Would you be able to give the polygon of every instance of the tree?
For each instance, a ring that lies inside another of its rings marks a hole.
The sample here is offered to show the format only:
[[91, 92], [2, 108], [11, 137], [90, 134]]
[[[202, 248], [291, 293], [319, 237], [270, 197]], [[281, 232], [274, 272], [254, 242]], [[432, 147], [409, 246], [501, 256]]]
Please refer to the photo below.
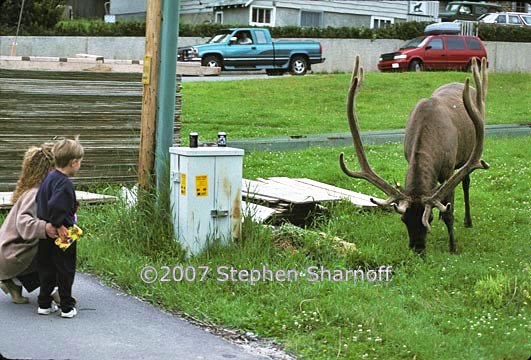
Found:
[[[45, 31], [54, 27], [57, 22], [60, 21], [64, 10], [63, 6], [67, 0], [25, 0], [20, 29], [19, 34], [30, 33], [40, 33]], [[13, 34], [16, 32], [20, 11], [22, 4], [22, 0], [0, 0], [0, 30], [2, 33]]]

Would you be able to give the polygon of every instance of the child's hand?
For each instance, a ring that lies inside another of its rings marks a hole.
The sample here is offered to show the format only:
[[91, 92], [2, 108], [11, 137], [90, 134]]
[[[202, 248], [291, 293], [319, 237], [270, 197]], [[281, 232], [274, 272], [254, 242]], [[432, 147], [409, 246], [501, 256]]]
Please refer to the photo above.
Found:
[[61, 227], [57, 228], [57, 232], [59, 237], [60, 237], [64, 240], [68, 239], [68, 230], [63, 224]]
[[52, 224], [48, 223], [46, 223], [45, 229], [48, 237], [54, 239], [57, 237], [58, 237], [58, 233], [57, 228], [55, 228]]

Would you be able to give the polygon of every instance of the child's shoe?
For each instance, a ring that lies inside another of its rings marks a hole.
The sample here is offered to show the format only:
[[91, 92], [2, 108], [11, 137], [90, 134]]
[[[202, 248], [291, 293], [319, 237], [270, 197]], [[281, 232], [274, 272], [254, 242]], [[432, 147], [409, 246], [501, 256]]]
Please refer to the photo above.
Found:
[[2, 289], [5, 293], [10, 295], [13, 303], [18, 304], [25, 304], [29, 302], [29, 298], [22, 296], [22, 288], [21, 286], [17, 286], [11, 279], [7, 279], [7, 280], [0, 281], [0, 289]]
[[57, 304], [56, 306], [55, 302], [52, 302], [49, 308], [43, 308], [39, 307], [38, 310], [38, 314], [41, 315], [48, 315], [57, 311], [58, 309]]
[[77, 311], [75, 307], [71, 307], [73, 308], [68, 312], [65, 312], [61, 311], [61, 317], [64, 318], [72, 318], [76, 316], [77, 315]]

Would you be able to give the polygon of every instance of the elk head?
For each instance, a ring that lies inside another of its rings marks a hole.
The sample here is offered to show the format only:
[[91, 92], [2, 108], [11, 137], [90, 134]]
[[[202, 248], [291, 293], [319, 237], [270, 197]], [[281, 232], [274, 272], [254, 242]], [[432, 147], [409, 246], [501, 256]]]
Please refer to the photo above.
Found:
[[[432, 97], [433, 101], [420, 101], [411, 114], [409, 119], [404, 143], [406, 158], [408, 162], [408, 171], [405, 188], [391, 185], [373, 171], [367, 160], [361, 138], [359, 125], [355, 107], [355, 98], [361, 87], [364, 75], [359, 63], [359, 57], [356, 58], [347, 99], [347, 116], [355, 150], [361, 171], [352, 171], [346, 166], [343, 152], [339, 158], [340, 166], [344, 173], [354, 178], [364, 179], [383, 191], [389, 197], [384, 201], [370, 200], [381, 207], [392, 206], [397, 213], [401, 214], [402, 219], [408, 230], [410, 248], [418, 252], [424, 252], [426, 237], [431, 228], [431, 222], [433, 218], [432, 209], [437, 208], [441, 214], [448, 228], [450, 239], [450, 251], [455, 251], [455, 242], [453, 236], [453, 211], [452, 206], [454, 189], [465, 177], [468, 184], [469, 173], [479, 168], [487, 169], [489, 165], [480, 159], [483, 149], [484, 129], [485, 99], [487, 84], [486, 59], [481, 60], [481, 75], [474, 58], [473, 63], [473, 74], [476, 86], [475, 99], [473, 102], [468, 77], [464, 84], [448, 84], [438, 89]], [[456, 152], [458, 138], [469, 139], [475, 143], [460, 147], [460, 153]], [[421, 139], [425, 134], [436, 141], [428, 141]], [[465, 198], [468, 199], [468, 185]]]

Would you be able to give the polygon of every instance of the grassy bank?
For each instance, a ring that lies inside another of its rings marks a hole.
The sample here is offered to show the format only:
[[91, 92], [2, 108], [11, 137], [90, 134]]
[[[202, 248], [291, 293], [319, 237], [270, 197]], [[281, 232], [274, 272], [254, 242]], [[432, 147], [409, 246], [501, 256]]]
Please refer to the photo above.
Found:
[[[456, 191], [456, 235], [459, 254], [449, 255], [445, 225], [436, 219], [428, 241], [426, 258], [419, 258], [407, 249], [407, 232], [396, 214], [382, 211], [361, 211], [347, 203], [331, 204], [329, 217], [319, 219], [307, 230], [288, 226], [274, 230], [248, 222], [244, 222], [243, 239], [227, 248], [214, 248], [195, 258], [184, 260], [180, 250], [173, 241], [167, 213], [145, 207], [141, 210], [128, 210], [121, 204], [82, 208], [79, 220], [86, 232], [78, 253], [81, 267], [98, 275], [134, 294], [145, 298], [165, 308], [190, 315], [204, 322], [240, 329], [277, 340], [301, 359], [525, 359], [531, 354], [531, 249], [529, 245], [531, 230], [529, 138], [513, 139], [487, 139], [483, 158], [490, 163], [491, 169], [473, 173], [471, 198], [474, 227], [466, 230], [462, 225], [463, 214], [462, 191]], [[370, 194], [381, 195], [363, 181], [351, 179], [341, 173], [337, 160], [340, 151], [345, 151], [349, 162], [354, 163], [353, 149], [349, 148], [314, 148], [302, 151], [278, 153], [253, 152], [244, 157], [244, 177], [249, 178], [275, 176], [306, 177]], [[367, 147], [368, 157], [375, 170], [386, 179], [403, 181], [405, 165], [400, 144]], [[321, 279], [312, 282], [307, 269], [312, 266], [332, 270], [361, 269], [366, 273], [381, 266], [393, 266], [389, 281], [345, 281]], [[228, 281], [217, 270], [222, 266], [237, 269], [294, 270], [297, 275], [288, 281], [260, 281], [256, 283]], [[143, 283], [138, 274], [146, 264], [153, 265], [163, 276], [165, 267], [183, 266], [192, 281]]]
[[[345, 101], [350, 79], [349, 74], [332, 74], [297, 77], [288, 76], [261, 81], [188, 82], [183, 84], [183, 100], [182, 109], [183, 139], [187, 140], [187, 134], [191, 131], [198, 131], [203, 141], [214, 140], [218, 131], [228, 132], [229, 139], [348, 132], [345, 111]], [[380, 73], [367, 73], [364, 86], [358, 97], [358, 111], [362, 131], [404, 128], [409, 114], [419, 99], [429, 97], [437, 87], [450, 82], [462, 82], [470, 74], [458, 72], [398, 73]], [[529, 100], [531, 89], [531, 74], [508, 74], [494, 73], [489, 75], [489, 86], [486, 109], [486, 124], [511, 124], [531, 121], [531, 106]]]

